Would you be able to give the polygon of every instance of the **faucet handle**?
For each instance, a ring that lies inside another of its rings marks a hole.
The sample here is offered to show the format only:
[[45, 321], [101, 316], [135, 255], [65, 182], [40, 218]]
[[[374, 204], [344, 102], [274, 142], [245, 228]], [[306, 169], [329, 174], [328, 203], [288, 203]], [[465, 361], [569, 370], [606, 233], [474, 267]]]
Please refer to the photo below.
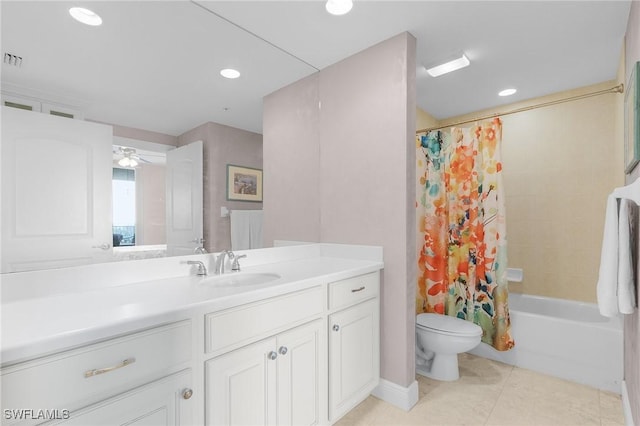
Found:
[[239, 259], [244, 258], [245, 258], [248, 256], [245, 254], [237, 256], [235, 256], [233, 258], [232, 267], [232, 271], [239, 272], [240, 270], [240, 268]]
[[191, 261], [187, 261], [187, 264], [192, 265], [197, 265], [198, 270], [197, 271], [197, 275], [201, 276], [205, 276], [208, 274], [205, 266], [203, 262], [201, 261], [193, 261], [189, 260]]

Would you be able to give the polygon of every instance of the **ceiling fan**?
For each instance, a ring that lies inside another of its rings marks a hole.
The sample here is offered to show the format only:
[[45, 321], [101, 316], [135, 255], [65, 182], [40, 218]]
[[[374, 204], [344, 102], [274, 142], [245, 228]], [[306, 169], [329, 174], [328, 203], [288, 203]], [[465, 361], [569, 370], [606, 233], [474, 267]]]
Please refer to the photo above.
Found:
[[138, 152], [135, 148], [126, 147], [122, 146], [114, 146], [114, 162], [117, 158], [118, 165], [125, 167], [135, 168], [141, 163], [145, 163], [150, 164], [159, 162], [157, 161], [150, 161], [142, 156], [155, 156], [164, 158], [164, 155], [160, 154], [154, 154], [146, 153], [142, 154]]

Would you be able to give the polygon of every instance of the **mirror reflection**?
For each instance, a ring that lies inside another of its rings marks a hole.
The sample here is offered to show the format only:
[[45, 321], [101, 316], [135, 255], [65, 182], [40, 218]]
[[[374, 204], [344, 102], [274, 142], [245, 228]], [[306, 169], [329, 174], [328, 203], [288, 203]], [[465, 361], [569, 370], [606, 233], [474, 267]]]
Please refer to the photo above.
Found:
[[[223, 210], [261, 209], [261, 204], [226, 200], [226, 164], [262, 169], [261, 97], [316, 71], [312, 68], [193, 2], [91, 2], [91, 8], [103, 18], [101, 26], [89, 26], [73, 21], [68, 12], [70, 2], [2, 2], [2, 52], [17, 60], [2, 64], [2, 200], [3, 252], [2, 272], [52, 268], [86, 263], [192, 253], [201, 246], [212, 252], [231, 248], [229, 218], [221, 214]], [[169, 166], [169, 153], [177, 153], [199, 141], [201, 162], [198, 179], [189, 156], [177, 155], [174, 166]], [[52, 120], [38, 124], [4, 113], [9, 109], [17, 111]], [[87, 125], [60, 136], [56, 127], [60, 120]], [[107, 137], [98, 129], [99, 138], [75, 135], [92, 126], [109, 128]], [[219, 70], [232, 66], [241, 71], [241, 77], [230, 81], [219, 75]], [[54, 243], [55, 238], [76, 244], [61, 250]], [[167, 155], [164, 173], [154, 159]], [[30, 134], [22, 134], [24, 128], [35, 130]], [[60, 255], [48, 259], [44, 253]], [[99, 148], [95, 141], [104, 136]]]
[[160, 250], [166, 249], [166, 211], [165, 207], [166, 175], [165, 167], [166, 161], [166, 155], [161, 152], [145, 151], [130, 147], [113, 145], [114, 157], [113, 161], [112, 194], [112, 225], [113, 247], [136, 247], [145, 246], [147, 250], [153, 249]]

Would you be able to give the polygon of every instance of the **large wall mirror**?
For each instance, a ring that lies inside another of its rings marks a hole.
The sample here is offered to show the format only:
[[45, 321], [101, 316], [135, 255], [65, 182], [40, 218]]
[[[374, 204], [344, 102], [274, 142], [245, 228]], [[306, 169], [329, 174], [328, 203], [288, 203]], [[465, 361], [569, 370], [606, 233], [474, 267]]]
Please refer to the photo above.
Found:
[[[176, 224], [176, 228], [192, 226], [195, 219], [182, 211], [203, 210], [202, 203], [182, 209], [180, 204], [194, 202], [193, 189], [183, 189], [194, 172], [183, 168], [186, 161], [181, 153], [173, 170], [168, 165], [167, 155], [187, 150], [192, 141], [180, 137], [208, 121], [261, 134], [261, 97], [317, 70], [256, 37], [208, 9], [211, 3], [175, 1], [90, 2], [85, 5], [101, 16], [101, 26], [88, 26], [75, 21], [68, 12], [73, 2], [53, 1], [49, 2], [1, 2], [3, 68], [2, 73], [3, 129], [16, 133], [2, 138], [3, 174], [2, 200], [3, 212], [3, 259], [10, 258], [12, 266], [3, 261], [2, 273], [146, 257], [127, 254], [126, 247], [146, 246], [145, 253], [162, 252], [172, 230], [162, 228], [163, 222]], [[40, 259], [35, 253], [60, 251], [53, 234], [72, 240], [81, 234], [91, 234], [88, 244], [94, 253], [72, 252], [62, 261]], [[202, 239], [215, 239], [216, 226], [205, 226], [200, 235], [189, 237], [191, 245], [168, 250], [168, 255], [187, 254], [200, 245]], [[107, 171], [100, 169], [101, 176], [108, 176], [109, 194], [99, 189], [92, 175], [98, 165], [97, 155], [108, 156]], [[74, 123], [73, 137], [55, 137], [59, 122], [64, 127], [64, 119]], [[232, 67], [241, 70], [241, 77], [232, 81], [221, 77], [220, 69]], [[200, 174], [201, 192], [222, 191]], [[109, 235], [93, 235], [90, 227], [101, 222]], [[167, 181], [183, 186], [172, 194], [163, 184]], [[102, 138], [109, 140], [98, 147], [84, 142]], [[41, 129], [29, 136], [20, 132], [25, 128]], [[105, 124], [113, 127], [112, 134], [99, 129]], [[84, 216], [78, 213], [83, 202], [86, 208]], [[170, 220], [163, 216], [172, 212], [176, 215]], [[11, 165], [6, 167], [4, 158], [11, 158]], [[9, 168], [13, 178], [4, 179]], [[39, 115], [35, 126], [30, 118]]]

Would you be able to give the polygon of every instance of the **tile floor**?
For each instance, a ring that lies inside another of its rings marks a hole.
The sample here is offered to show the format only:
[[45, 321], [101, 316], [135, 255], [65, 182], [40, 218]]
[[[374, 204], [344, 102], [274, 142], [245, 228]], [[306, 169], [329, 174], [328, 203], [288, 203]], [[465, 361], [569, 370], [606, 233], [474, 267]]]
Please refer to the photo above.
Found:
[[410, 411], [406, 412], [372, 396], [356, 407], [338, 422], [335, 426], [378, 425], [500, 425], [509, 426], [528, 425], [557, 426], [572, 425], [581, 426], [596, 425], [607, 426], [624, 425], [621, 399], [619, 395], [505, 364], [467, 354], [460, 354], [459, 361], [461, 379], [454, 382], [441, 382], [418, 376], [419, 390], [419, 401]]

